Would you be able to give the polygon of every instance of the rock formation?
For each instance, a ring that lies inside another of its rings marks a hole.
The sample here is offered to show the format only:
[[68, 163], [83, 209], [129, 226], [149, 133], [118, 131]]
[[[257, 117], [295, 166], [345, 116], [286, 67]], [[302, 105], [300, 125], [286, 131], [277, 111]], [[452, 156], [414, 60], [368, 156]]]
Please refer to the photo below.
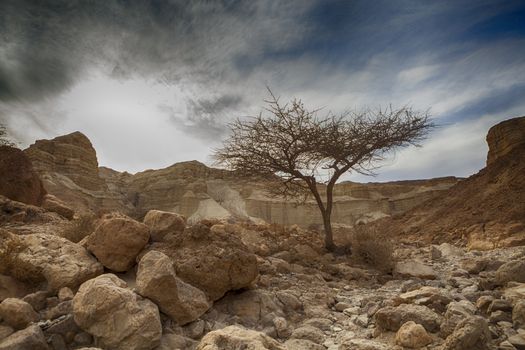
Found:
[[[305, 227], [323, 224], [315, 201], [311, 199], [301, 205], [270, 196], [266, 190], [271, 184], [236, 177], [233, 173], [223, 170], [210, 168], [196, 161], [178, 163], [164, 169], [143, 171], [136, 174], [122, 173], [103, 167], [98, 168], [96, 153], [88, 139], [82, 134], [78, 132], [49, 140], [40, 140], [24, 151], [32, 161], [47, 190], [77, 211], [107, 212], [116, 210], [141, 219], [149, 210], [159, 210], [183, 214], [191, 223], [206, 219], [248, 218], [286, 225], [298, 224]], [[366, 222], [387, 216], [400, 214], [455, 184], [459, 179], [450, 177], [440, 179], [362, 184], [346, 182], [337, 185], [335, 191], [335, 204], [332, 221], [336, 225], [352, 225], [357, 221]]]
[[32, 205], [40, 205], [42, 202], [46, 193], [38, 175], [34, 170], [30, 160], [22, 151], [16, 148], [7, 146], [0, 145], [0, 194], [16, 201]]

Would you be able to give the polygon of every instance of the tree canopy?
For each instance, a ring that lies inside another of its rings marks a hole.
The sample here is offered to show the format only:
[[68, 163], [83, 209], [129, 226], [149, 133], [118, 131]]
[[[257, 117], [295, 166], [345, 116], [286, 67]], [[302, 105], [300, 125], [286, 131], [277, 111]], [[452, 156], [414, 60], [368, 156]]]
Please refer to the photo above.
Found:
[[[308, 110], [300, 99], [295, 99], [288, 103], [282, 105], [270, 90], [270, 99], [265, 101], [268, 106], [258, 116], [246, 119], [238, 119], [230, 124], [230, 135], [224, 142], [222, 148], [216, 150], [214, 155], [218, 163], [245, 175], [273, 179], [277, 177], [282, 180], [279, 189], [280, 194], [284, 196], [295, 196], [306, 191], [312, 194], [322, 214], [325, 232], [325, 244], [328, 249], [334, 249], [330, 219], [333, 205], [333, 189], [338, 179], [345, 173], [351, 171], [371, 176], [386, 157], [398, 148], [419, 144], [427, 135], [433, 125], [427, 112], [417, 111], [407, 106], [397, 109], [391, 107], [377, 110], [367, 109], [360, 112], [349, 112], [338, 115], [328, 113], [324, 116], [320, 116], [321, 109]], [[317, 186], [320, 182], [326, 184], [326, 198], [322, 198]]]

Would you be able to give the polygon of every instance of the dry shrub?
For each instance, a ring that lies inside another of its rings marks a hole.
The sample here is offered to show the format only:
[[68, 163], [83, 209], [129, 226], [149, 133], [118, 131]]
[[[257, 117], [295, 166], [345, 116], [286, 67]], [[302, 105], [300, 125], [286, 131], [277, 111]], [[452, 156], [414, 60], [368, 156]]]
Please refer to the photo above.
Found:
[[0, 230], [0, 273], [8, 275], [20, 281], [29, 282], [40, 282], [43, 278], [39, 269], [23, 263], [18, 257], [18, 255], [27, 250], [27, 246], [23, 243], [19, 237], [6, 231]]
[[390, 273], [394, 267], [393, 252], [393, 244], [390, 238], [377, 230], [377, 228], [364, 225], [355, 225], [351, 241], [352, 243], [352, 255], [361, 262], [382, 272], [386, 273]]
[[62, 234], [63, 237], [75, 243], [77, 243], [90, 234], [94, 231], [95, 227], [96, 217], [92, 214], [83, 214], [71, 221], [65, 229]]

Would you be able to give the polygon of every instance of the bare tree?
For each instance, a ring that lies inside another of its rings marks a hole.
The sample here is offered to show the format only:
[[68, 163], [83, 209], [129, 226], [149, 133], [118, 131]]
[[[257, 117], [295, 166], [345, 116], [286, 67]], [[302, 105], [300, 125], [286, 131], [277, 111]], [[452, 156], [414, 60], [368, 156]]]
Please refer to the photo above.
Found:
[[[412, 145], [418, 145], [426, 136], [433, 126], [428, 113], [416, 111], [409, 107], [373, 111], [369, 109], [359, 112], [350, 112], [337, 116], [331, 113], [323, 117], [319, 116], [320, 110], [308, 110], [301, 100], [295, 99], [288, 103], [282, 105], [270, 90], [270, 100], [265, 100], [267, 107], [258, 116], [243, 120], [239, 119], [230, 124], [231, 135], [224, 142], [222, 148], [215, 150], [214, 156], [217, 162], [244, 175], [258, 177], [270, 180], [279, 179], [278, 193], [285, 197], [296, 197], [301, 194], [312, 194], [322, 214], [325, 234], [325, 248], [331, 251], [335, 249], [332, 233], [331, 216], [333, 205], [333, 193], [336, 182], [345, 173], [351, 171], [367, 175], [373, 175], [380, 162], [395, 149]], [[325, 184], [325, 194], [320, 189], [319, 184]]]
[[16, 146], [15, 143], [14, 143], [9, 140], [7, 130], [5, 126], [1, 124], [0, 125], [0, 146], [9, 146], [13, 147]]

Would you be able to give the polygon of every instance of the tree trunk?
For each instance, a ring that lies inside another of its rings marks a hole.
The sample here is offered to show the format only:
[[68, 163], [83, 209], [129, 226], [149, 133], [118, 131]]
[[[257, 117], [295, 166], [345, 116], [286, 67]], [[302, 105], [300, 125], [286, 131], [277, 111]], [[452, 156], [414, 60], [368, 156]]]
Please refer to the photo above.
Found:
[[333, 241], [333, 236], [332, 232], [331, 219], [330, 217], [331, 213], [325, 212], [322, 213], [323, 218], [323, 222], [325, 234], [325, 248], [329, 251], [334, 251], [336, 247]]

